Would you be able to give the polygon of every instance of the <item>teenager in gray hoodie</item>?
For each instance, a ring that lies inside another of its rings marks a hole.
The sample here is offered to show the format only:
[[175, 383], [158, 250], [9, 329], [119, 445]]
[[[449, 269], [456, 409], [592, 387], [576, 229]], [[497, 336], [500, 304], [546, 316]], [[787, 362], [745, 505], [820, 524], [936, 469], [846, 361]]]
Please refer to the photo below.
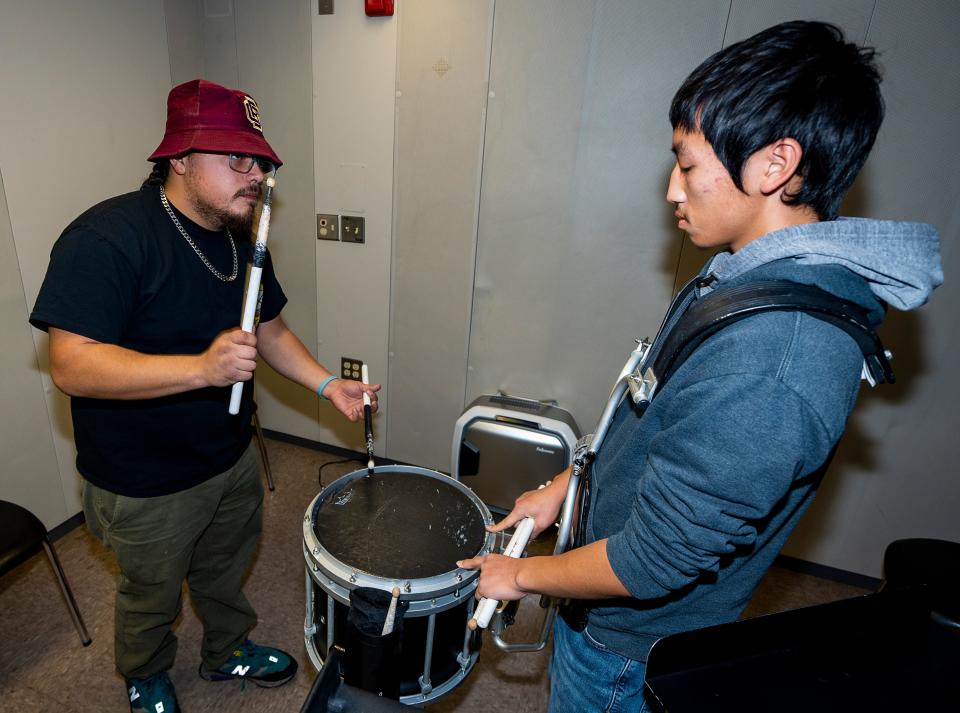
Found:
[[[724, 328], [700, 345], [642, 411], [628, 397], [620, 403], [592, 469], [586, 543], [559, 556], [513, 559], [494, 554], [461, 563], [482, 568], [477, 595], [510, 600], [534, 593], [588, 601], [586, 629], [578, 631], [559, 618], [555, 630], [550, 711], [646, 710], [642, 681], [647, 653], [657, 637], [736, 619], [811, 501], [854, 404], [861, 379], [863, 352], [846, 332], [800, 311], [759, 313]], [[698, 247], [722, 249], [706, 265], [689, 290], [682, 290], [653, 346], [654, 355], [679, 316], [707, 294], [758, 281], [776, 279], [812, 285], [862, 307], [877, 327], [889, 305], [905, 311], [922, 305], [942, 279], [936, 230], [925, 224], [837, 218], [840, 202], [867, 158], [885, 111], [872, 51], [846, 42], [838, 28], [820, 22], [791, 22], [775, 26], [713, 55], [690, 75], [675, 95], [670, 111], [676, 159], [666, 197], [674, 206], [679, 226]], [[533, 515], [536, 534], [555, 522], [567, 489], [569, 470], [543, 489], [521, 495], [511, 513], [493, 529], [501, 530]]]

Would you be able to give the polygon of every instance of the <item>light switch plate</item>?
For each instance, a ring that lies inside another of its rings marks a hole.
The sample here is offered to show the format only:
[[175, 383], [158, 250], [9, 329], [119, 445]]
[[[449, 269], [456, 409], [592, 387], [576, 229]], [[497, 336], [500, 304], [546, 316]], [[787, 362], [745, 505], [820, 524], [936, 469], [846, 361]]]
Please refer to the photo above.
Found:
[[365, 218], [357, 216], [349, 216], [343, 215], [340, 220], [341, 234], [341, 240], [344, 242], [361, 243], [365, 243]]

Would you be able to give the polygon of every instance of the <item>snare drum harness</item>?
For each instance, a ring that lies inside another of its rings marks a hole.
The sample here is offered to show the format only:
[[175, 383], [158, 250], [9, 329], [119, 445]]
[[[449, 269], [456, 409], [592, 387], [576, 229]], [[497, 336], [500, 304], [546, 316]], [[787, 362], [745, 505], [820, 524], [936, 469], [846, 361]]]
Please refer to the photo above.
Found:
[[[757, 314], [772, 311], [800, 311], [843, 330], [854, 339], [864, 356], [862, 378], [872, 386], [881, 383], [894, 383], [894, 374], [890, 365], [891, 353], [885, 349], [869, 320], [866, 310], [851, 301], [845, 300], [817, 287], [784, 280], [759, 281], [712, 292], [689, 307], [695, 287], [702, 286], [702, 279], [690, 281], [674, 302], [674, 307], [664, 320], [663, 333], [651, 344], [643, 340], [635, 353], [639, 362], [633, 370], [625, 369], [610, 400], [618, 402], [627, 389], [642, 413], [686, 360], [702, 343], [725, 327]], [[608, 423], [600, 423], [595, 433], [579, 440], [574, 456], [572, 473], [582, 480], [576, 504], [579, 512], [573, 537], [573, 547], [582, 546], [585, 542], [590, 500], [590, 464], [595, 458]], [[562, 614], [572, 629], [583, 630], [589, 609], [583, 600], [573, 600], [562, 608]], [[608, 405], [600, 422], [612, 415], [616, 403]]]

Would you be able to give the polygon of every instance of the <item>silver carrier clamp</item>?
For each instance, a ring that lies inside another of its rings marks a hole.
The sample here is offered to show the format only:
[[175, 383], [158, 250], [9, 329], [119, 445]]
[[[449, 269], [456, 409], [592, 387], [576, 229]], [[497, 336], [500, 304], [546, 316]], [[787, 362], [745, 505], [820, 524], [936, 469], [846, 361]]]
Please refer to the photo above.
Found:
[[[578, 440], [575, 450], [567, 492], [561, 509], [559, 528], [553, 555], [559, 555], [568, 549], [572, 538], [573, 516], [581, 478], [586, 472], [601, 446], [617, 408], [632, 383], [632, 376], [642, 370], [652, 343], [647, 339], [635, 339], [636, 347], [629, 356], [614, 385], [594, 432]], [[495, 615], [490, 627], [492, 639], [497, 647], [508, 653], [538, 651], [543, 649], [549, 637], [559, 602], [553, 598], [541, 597], [541, 605], [548, 610], [541, 625], [539, 638], [532, 642], [507, 642], [501, 637], [511, 621], [505, 621], [500, 612]]]

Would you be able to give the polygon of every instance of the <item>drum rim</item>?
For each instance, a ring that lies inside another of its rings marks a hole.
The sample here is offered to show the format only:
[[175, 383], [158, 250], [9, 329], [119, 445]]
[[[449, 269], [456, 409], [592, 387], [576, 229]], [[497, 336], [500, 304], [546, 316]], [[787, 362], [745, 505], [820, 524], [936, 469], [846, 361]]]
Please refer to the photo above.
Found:
[[[344, 475], [324, 487], [311, 501], [306, 510], [303, 525], [305, 558], [317, 567], [312, 576], [320, 573], [349, 590], [361, 587], [371, 587], [391, 591], [396, 585], [401, 588], [401, 601], [416, 601], [438, 597], [450, 591], [472, 589], [479, 574], [479, 570], [469, 570], [457, 567], [445, 573], [422, 578], [390, 578], [377, 575], [349, 566], [338, 559], [322, 545], [313, 530], [314, 512], [318, 503], [330, 493], [342, 488], [352, 481], [368, 475], [368, 469], [363, 468]], [[484, 525], [492, 525], [493, 519], [490, 510], [470, 488], [458, 480], [442, 473], [417, 466], [395, 465], [374, 466], [373, 473], [402, 473], [422, 475], [443, 481], [458, 490], [479, 508]], [[486, 532], [483, 546], [476, 556], [487, 554], [493, 551], [496, 537], [494, 533]]]

